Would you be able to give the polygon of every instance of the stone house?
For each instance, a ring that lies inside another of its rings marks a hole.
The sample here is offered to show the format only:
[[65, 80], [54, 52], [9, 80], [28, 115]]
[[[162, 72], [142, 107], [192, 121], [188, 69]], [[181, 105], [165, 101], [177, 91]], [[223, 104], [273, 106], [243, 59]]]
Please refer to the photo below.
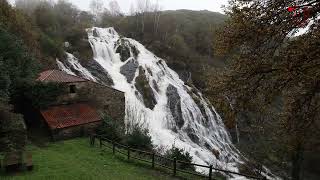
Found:
[[99, 126], [102, 122], [96, 110], [87, 104], [81, 103], [75, 103], [77, 104], [60, 105], [52, 106], [45, 110], [41, 110], [40, 112], [43, 118], [46, 122], [50, 130], [53, 140], [57, 140], [70, 138], [77, 137], [94, 133]]
[[123, 122], [125, 114], [125, 98], [124, 93], [113, 88], [73, 75], [71, 75], [59, 70], [48, 70], [41, 73], [36, 80], [44, 83], [51, 82], [62, 83], [66, 89], [64, 94], [57, 98], [56, 102], [54, 102], [47, 108], [40, 111], [40, 116], [46, 124], [50, 131], [53, 140], [57, 140], [76, 137], [93, 133], [102, 123], [101, 116], [106, 115], [115, 120]]

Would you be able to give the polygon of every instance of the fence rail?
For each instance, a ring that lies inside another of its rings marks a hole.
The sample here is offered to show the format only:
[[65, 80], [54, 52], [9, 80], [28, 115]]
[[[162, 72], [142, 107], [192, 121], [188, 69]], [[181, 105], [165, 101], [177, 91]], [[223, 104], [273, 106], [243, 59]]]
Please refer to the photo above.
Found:
[[[230, 174], [247, 177], [248, 178], [262, 180], [266, 180], [266, 177], [260, 176], [256, 176], [235, 172], [216, 168], [211, 165], [209, 165], [211, 166], [192, 163], [190, 163], [178, 160], [176, 158], [172, 159], [163, 156], [155, 153], [153, 152], [144, 151], [139, 149], [131, 148], [129, 146], [121, 144], [101, 136], [93, 135], [95, 136], [90, 136], [90, 142], [91, 146], [94, 146], [96, 137], [99, 141], [99, 146], [100, 148], [105, 147], [112, 149], [113, 155], [117, 152], [123, 155], [127, 156], [128, 161], [130, 158], [134, 159], [148, 163], [151, 163], [152, 168], [155, 168], [156, 165], [173, 171], [173, 175], [176, 176], [177, 172], [179, 172], [194, 175], [200, 177], [207, 178], [210, 180], [214, 179], [213, 178], [213, 171], [216, 171], [228, 174]], [[189, 171], [180, 169], [176, 166], [179, 164], [183, 164], [189, 166], [196, 166], [204, 168], [208, 168], [209, 172], [209, 174], [207, 175], [201, 174], [194, 171]], [[132, 153], [136, 152], [151, 157], [150, 159], [146, 159], [138, 157], [132, 154]], [[163, 160], [169, 161], [172, 166], [168, 166], [168, 163], [162, 164], [160, 160], [160, 162], [156, 162], [157, 157]], [[121, 151], [121, 149], [127, 151], [125, 152]]]

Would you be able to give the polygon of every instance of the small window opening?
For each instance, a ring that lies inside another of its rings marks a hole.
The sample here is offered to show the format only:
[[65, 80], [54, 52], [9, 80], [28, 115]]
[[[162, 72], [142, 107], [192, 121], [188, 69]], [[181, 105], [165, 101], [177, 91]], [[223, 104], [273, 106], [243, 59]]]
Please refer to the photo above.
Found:
[[76, 85], [70, 85], [70, 93], [76, 93]]

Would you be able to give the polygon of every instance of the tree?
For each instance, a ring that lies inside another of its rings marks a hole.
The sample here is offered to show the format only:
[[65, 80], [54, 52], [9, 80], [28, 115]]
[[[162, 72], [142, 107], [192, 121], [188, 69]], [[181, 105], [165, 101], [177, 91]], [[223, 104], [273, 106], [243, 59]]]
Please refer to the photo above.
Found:
[[[179, 162], [180, 161], [188, 163], [192, 163], [193, 158], [192, 157], [188, 152], [183, 149], [178, 148], [173, 146], [173, 147], [165, 152], [164, 156], [167, 158], [172, 159], [176, 158]], [[195, 171], [195, 167], [192, 165], [182, 163], [178, 163], [178, 167], [176, 168], [183, 170], [188, 170]], [[170, 166], [171, 162], [170, 161], [168, 165]]]
[[[41, 0], [15, 0], [15, 6], [16, 8], [21, 10], [25, 13], [29, 15], [31, 15], [38, 6], [42, 3], [44, 2]], [[52, 2], [47, 1], [45, 2], [50, 2], [48, 3], [52, 4]]]
[[105, 137], [109, 139], [114, 141], [119, 142], [123, 139], [124, 133], [124, 129], [122, 128], [122, 124], [121, 124], [115, 120], [106, 115], [105, 116], [103, 119], [102, 127], [101, 125], [97, 130], [97, 134], [103, 137]]
[[109, 9], [111, 16], [118, 16], [122, 15], [122, 13], [119, 5], [117, 1], [113, 0], [114, 1], [110, 1], [109, 4]]
[[104, 9], [104, 4], [102, 0], [92, 0], [90, 4], [90, 9], [92, 14], [95, 15], [96, 19], [97, 18], [103, 13]]
[[27, 137], [26, 132], [26, 128], [23, 120], [22, 115], [13, 113], [12, 108], [8, 106], [8, 104], [1, 102], [0, 103], [0, 153], [5, 152], [19, 151], [24, 150], [26, 143], [26, 139]]
[[137, 125], [135, 125], [126, 135], [124, 140], [127, 145], [133, 148], [147, 150], [151, 151], [153, 148], [152, 140], [148, 130], [147, 129], [143, 129]]
[[30, 21], [23, 13], [14, 9], [8, 4], [6, 0], [0, 0], [0, 24], [4, 30], [5, 30], [16, 36], [21, 40], [23, 40], [25, 44], [27, 49], [32, 53], [37, 56], [40, 54], [39, 49], [39, 45], [37, 41], [39, 37], [38, 32], [35, 30]]
[[24, 149], [26, 142], [26, 128], [23, 120], [22, 115], [14, 113], [14, 108], [9, 105], [9, 102], [13, 102], [12, 97], [14, 93], [20, 85], [30, 83], [34, 79], [37, 72], [37, 67], [35, 59], [30, 55], [22, 41], [18, 38], [7, 31], [0, 25], [0, 152], [6, 152], [22, 150]]
[[50, 83], [49, 83], [36, 82], [29, 85], [27, 85], [21, 86], [16, 94], [18, 96], [23, 96], [22, 98], [24, 102], [20, 102], [23, 103], [27, 103], [31, 104], [33, 108], [40, 109], [45, 109], [54, 103], [57, 102], [57, 97], [59, 97], [64, 94], [66, 94], [66, 88], [63, 84], [55, 83], [54, 82]]
[[[278, 131], [274, 131], [272, 140], [279, 141], [281, 145], [285, 146], [287, 152], [292, 157], [289, 157], [292, 164], [291, 178], [295, 180], [300, 179], [302, 161], [307, 148], [314, 146], [313, 142], [319, 119], [319, 90], [320, 80], [319, 55], [320, 51], [318, 47], [320, 41], [319, 22], [315, 21], [310, 27], [308, 33], [298, 37], [292, 37], [292, 34], [303, 24], [319, 16], [320, 8], [320, 1], [316, 0], [301, 1], [299, 5], [291, 1], [282, 0], [278, 1], [242, 1], [232, 1], [227, 12], [230, 17], [225, 27], [221, 30], [219, 40], [216, 46], [216, 51], [222, 54], [232, 54], [232, 62], [228, 69], [218, 79], [211, 82], [212, 90], [221, 92], [222, 95], [235, 102], [233, 107], [239, 111], [253, 111], [266, 113], [273, 108], [275, 102], [284, 102], [280, 109], [281, 113], [277, 117], [279, 126], [275, 126]], [[260, 122], [255, 122], [256, 128], [264, 130], [264, 124]], [[297, 11], [294, 17], [288, 9], [295, 6]], [[308, 15], [306, 18], [303, 6], [308, 8]]]
[[21, 84], [24, 84], [31, 81], [35, 76], [37, 72], [37, 65], [35, 60], [27, 51], [23, 43], [18, 39], [14, 36], [10, 34], [5, 30], [0, 27], [0, 78], [1, 84], [0, 89], [0, 93], [9, 98], [14, 90]]

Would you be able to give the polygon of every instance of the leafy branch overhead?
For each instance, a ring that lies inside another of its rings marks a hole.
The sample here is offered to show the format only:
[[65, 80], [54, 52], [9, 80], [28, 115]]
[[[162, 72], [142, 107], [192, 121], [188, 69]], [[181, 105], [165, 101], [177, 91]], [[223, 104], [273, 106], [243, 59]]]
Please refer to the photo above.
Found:
[[[320, 1], [303, 1], [299, 4], [293, 4], [296, 2], [286, 0], [274, 1], [270, 0], [266, 1], [233, 1], [232, 2], [227, 12], [230, 17], [227, 22], [225, 27], [221, 29], [215, 49], [221, 54], [231, 53], [231, 62], [226, 71], [223, 71], [218, 79], [211, 82], [212, 89], [219, 90], [219, 92], [232, 101], [233, 105], [237, 112], [244, 111], [250, 111], [269, 112], [269, 115], [274, 117], [281, 125], [279, 131], [275, 132], [275, 136], [282, 137], [277, 139], [283, 144], [289, 145], [287, 149], [292, 159], [292, 177], [298, 180], [300, 176], [301, 160], [305, 151], [309, 148], [314, 146], [314, 138], [318, 128], [320, 103], [319, 99], [320, 73], [320, 51], [319, 47], [320, 43], [320, 24], [317, 19], [320, 13]], [[286, 9], [295, 5], [296, 6], [311, 6], [309, 15], [306, 20], [312, 24], [307, 32], [300, 36], [294, 36], [294, 32], [298, 31], [301, 26], [298, 23], [303, 21], [305, 17], [301, 16], [293, 16], [291, 12]], [[282, 104], [281, 108], [277, 110], [279, 113], [270, 112], [276, 104]]]

